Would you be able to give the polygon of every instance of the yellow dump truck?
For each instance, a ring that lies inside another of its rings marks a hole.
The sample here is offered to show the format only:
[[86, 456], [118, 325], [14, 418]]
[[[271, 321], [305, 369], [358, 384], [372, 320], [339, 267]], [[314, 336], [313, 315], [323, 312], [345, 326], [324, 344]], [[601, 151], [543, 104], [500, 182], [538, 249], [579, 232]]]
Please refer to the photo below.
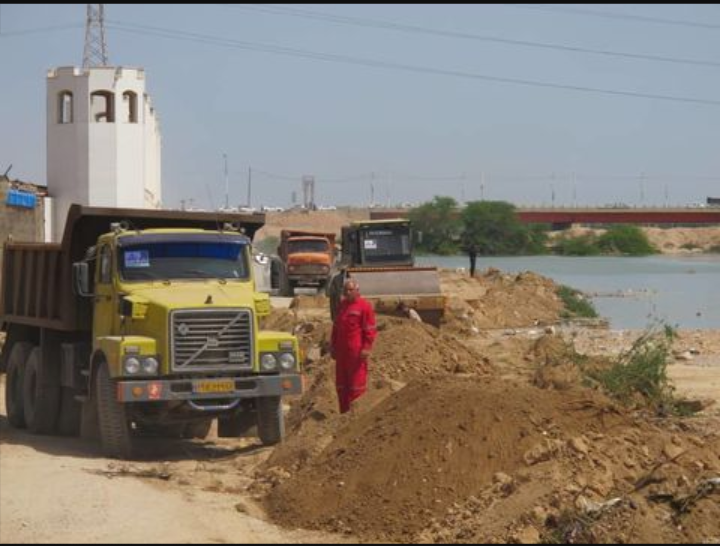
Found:
[[328, 287], [331, 314], [334, 318], [340, 302], [344, 280], [351, 277], [359, 282], [361, 294], [374, 305], [376, 311], [387, 314], [398, 314], [398, 306], [402, 303], [416, 310], [425, 322], [439, 326], [445, 310], [445, 298], [441, 291], [438, 269], [434, 267], [419, 267], [415, 265], [411, 224], [407, 219], [387, 219], [354, 222], [342, 228], [342, 253]]
[[255, 427], [263, 444], [273, 445], [284, 437], [281, 397], [303, 391], [297, 338], [284, 332], [260, 331], [258, 319], [270, 313], [269, 295], [255, 291], [251, 237], [264, 223], [264, 215], [248, 215], [81, 207], [74, 204], [69, 211], [62, 244], [12, 243], [5, 245], [0, 303], [0, 320], [7, 337], [0, 359], [0, 366], [6, 370], [6, 404], [10, 425], [36, 433], [99, 436], [106, 455], [121, 458], [131, 457], [136, 436], [204, 437], [216, 417], [220, 437], [243, 436]]

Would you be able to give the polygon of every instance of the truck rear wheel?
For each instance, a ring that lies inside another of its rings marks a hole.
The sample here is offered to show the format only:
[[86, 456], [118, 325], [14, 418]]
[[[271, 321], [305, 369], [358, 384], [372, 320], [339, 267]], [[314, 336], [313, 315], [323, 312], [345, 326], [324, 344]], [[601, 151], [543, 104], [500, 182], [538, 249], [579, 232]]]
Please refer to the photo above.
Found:
[[30, 431], [37, 434], [49, 434], [54, 431], [60, 405], [60, 390], [59, 367], [50, 365], [44, 361], [42, 349], [38, 347], [34, 347], [26, 363], [23, 384], [23, 401], [25, 422]]
[[284, 437], [284, 422], [281, 399], [280, 397], [261, 397], [257, 399], [257, 416], [258, 434], [263, 445], [270, 446], [280, 443]]
[[18, 342], [13, 345], [8, 362], [5, 390], [5, 398], [8, 420], [13, 427], [20, 428], [25, 428], [26, 424], [24, 414], [24, 398], [23, 394], [24, 386], [24, 375], [27, 359], [33, 347], [29, 342]]
[[97, 403], [100, 437], [103, 450], [106, 455], [115, 458], [125, 459], [130, 457], [132, 453], [132, 446], [130, 434], [130, 428], [124, 405], [116, 399], [114, 384], [110, 376], [107, 362], [101, 361], [96, 374], [95, 391]]

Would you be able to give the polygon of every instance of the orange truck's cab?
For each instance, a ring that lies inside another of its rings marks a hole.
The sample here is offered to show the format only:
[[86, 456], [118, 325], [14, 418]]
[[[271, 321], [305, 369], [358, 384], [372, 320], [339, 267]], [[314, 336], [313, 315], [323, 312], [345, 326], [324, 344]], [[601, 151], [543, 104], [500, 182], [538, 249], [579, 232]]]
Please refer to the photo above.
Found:
[[317, 287], [319, 291], [324, 291], [335, 260], [335, 233], [329, 233], [289, 230], [282, 230], [278, 253], [285, 267], [284, 295], [293, 296], [296, 287]]

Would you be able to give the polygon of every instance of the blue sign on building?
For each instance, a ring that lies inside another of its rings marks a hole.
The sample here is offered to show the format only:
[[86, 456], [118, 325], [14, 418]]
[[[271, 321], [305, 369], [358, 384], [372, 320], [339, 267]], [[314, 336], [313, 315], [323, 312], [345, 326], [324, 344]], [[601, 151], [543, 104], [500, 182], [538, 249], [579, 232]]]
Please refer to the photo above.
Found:
[[14, 206], [24, 208], [35, 209], [37, 202], [37, 197], [35, 194], [19, 190], [14, 190], [12, 189], [8, 191], [6, 203], [9, 206]]

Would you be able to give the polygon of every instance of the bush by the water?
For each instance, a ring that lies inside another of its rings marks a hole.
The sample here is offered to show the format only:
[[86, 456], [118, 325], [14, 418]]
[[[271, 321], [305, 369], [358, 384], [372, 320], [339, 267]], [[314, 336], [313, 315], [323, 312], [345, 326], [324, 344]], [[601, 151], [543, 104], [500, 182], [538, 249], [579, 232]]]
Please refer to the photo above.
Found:
[[553, 251], [557, 254], [567, 256], [587, 256], [608, 255], [641, 256], [656, 254], [657, 250], [649, 241], [646, 235], [639, 227], [630, 225], [619, 225], [609, 228], [603, 235], [587, 234], [576, 237], [561, 237], [555, 244]]
[[556, 292], [563, 302], [565, 309], [561, 314], [561, 318], [597, 318], [598, 314], [593, 305], [579, 291], [564, 285], [560, 285]]
[[639, 227], [630, 225], [618, 225], [612, 227], [598, 239], [598, 245], [604, 254], [619, 254], [631, 256], [640, 256], [656, 254], [657, 250], [649, 241], [646, 235]]

